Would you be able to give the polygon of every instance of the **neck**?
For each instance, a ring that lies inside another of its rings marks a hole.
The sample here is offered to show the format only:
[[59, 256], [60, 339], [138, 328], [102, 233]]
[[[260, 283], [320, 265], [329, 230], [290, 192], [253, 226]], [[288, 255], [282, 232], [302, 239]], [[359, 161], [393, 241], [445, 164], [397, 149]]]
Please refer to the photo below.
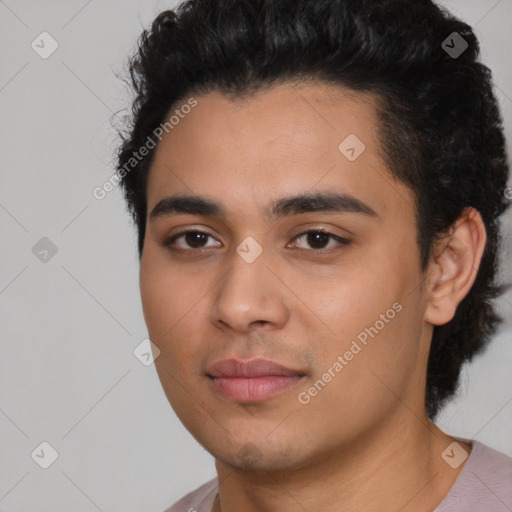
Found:
[[[294, 512], [298, 509], [332, 512], [353, 512], [363, 510], [399, 510], [403, 512], [413, 512], [432, 511], [443, 500], [455, 481], [463, 466], [453, 470], [441, 457], [441, 453], [454, 440], [425, 418], [411, 420], [411, 414], [408, 410], [409, 425], [398, 429], [391, 429], [386, 432], [370, 433], [365, 437], [318, 457], [316, 461], [293, 471], [249, 471], [232, 467], [217, 459], [216, 463], [219, 485], [219, 497], [214, 505], [213, 512], [234, 512], [240, 510], [247, 512], [266, 511]], [[471, 446], [463, 445], [469, 453]]]

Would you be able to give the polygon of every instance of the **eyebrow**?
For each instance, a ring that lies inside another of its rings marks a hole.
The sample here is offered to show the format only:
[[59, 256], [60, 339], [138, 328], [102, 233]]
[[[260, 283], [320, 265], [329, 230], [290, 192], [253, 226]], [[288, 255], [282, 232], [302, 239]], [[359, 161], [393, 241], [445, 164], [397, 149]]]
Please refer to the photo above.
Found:
[[[272, 221], [288, 216], [306, 213], [315, 212], [356, 213], [378, 218], [379, 216], [372, 208], [360, 200], [350, 195], [327, 192], [308, 193], [280, 198], [269, 206], [264, 215], [267, 220]], [[150, 221], [160, 217], [170, 216], [176, 214], [188, 214], [217, 217], [225, 221], [227, 215], [223, 206], [219, 203], [206, 197], [194, 195], [175, 195], [161, 199], [152, 210], [149, 217]]]

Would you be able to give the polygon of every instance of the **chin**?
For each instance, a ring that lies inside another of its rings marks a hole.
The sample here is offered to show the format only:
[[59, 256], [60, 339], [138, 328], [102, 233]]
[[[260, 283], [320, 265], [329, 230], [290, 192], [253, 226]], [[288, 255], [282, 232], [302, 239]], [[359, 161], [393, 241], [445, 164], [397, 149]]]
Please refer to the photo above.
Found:
[[257, 440], [237, 442], [232, 437], [222, 448], [218, 445], [211, 450], [207, 449], [215, 458], [230, 467], [238, 469], [256, 472], [283, 471], [289, 471], [294, 469], [298, 469], [306, 462], [304, 458], [304, 451], [296, 446], [292, 447], [289, 440], [281, 444], [271, 443], [269, 439]]

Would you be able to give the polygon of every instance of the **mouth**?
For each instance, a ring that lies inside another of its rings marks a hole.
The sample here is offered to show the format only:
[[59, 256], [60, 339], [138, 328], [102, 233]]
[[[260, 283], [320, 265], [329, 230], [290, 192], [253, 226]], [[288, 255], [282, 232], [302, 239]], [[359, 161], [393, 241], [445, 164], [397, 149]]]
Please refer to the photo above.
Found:
[[229, 359], [217, 363], [208, 369], [207, 375], [214, 390], [226, 398], [231, 400], [250, 403], [261, 402], [296, 386], [307, 376], [303, 371], [290, 369], [273, 361], [259, 359], [246, 362], [235, 359]]

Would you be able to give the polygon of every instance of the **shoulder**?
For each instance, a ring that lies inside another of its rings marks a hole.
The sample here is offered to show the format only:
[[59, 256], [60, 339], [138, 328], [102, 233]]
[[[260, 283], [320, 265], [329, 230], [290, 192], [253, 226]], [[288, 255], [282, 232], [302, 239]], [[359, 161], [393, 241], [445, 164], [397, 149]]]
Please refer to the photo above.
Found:
[[512, 458], [477, 441], [472, 441], [472, 451], [463, 469], [446, 497], [435, 512], [449, 512], [459, 510], [471, 511], [484, 510], [491, 512], [509, 509], [512, 510]]
[[217, 478], [215, 477], [186, 495], [177, 502], [163, 512], [210, 512], [216, 494], [218, 490]]
[[475, 481], [480, 481], [483, 486], [487, 485], [490, 488], [500, 487], [506, 484], [506, 488], [509, 500], [512, 495], [512, 457], [493, 449], [488, 446], [477, 441], [472, 442], [473, 449], [469, 458], [467, 468], [463, 468], [469, 470], [469, 476]]

